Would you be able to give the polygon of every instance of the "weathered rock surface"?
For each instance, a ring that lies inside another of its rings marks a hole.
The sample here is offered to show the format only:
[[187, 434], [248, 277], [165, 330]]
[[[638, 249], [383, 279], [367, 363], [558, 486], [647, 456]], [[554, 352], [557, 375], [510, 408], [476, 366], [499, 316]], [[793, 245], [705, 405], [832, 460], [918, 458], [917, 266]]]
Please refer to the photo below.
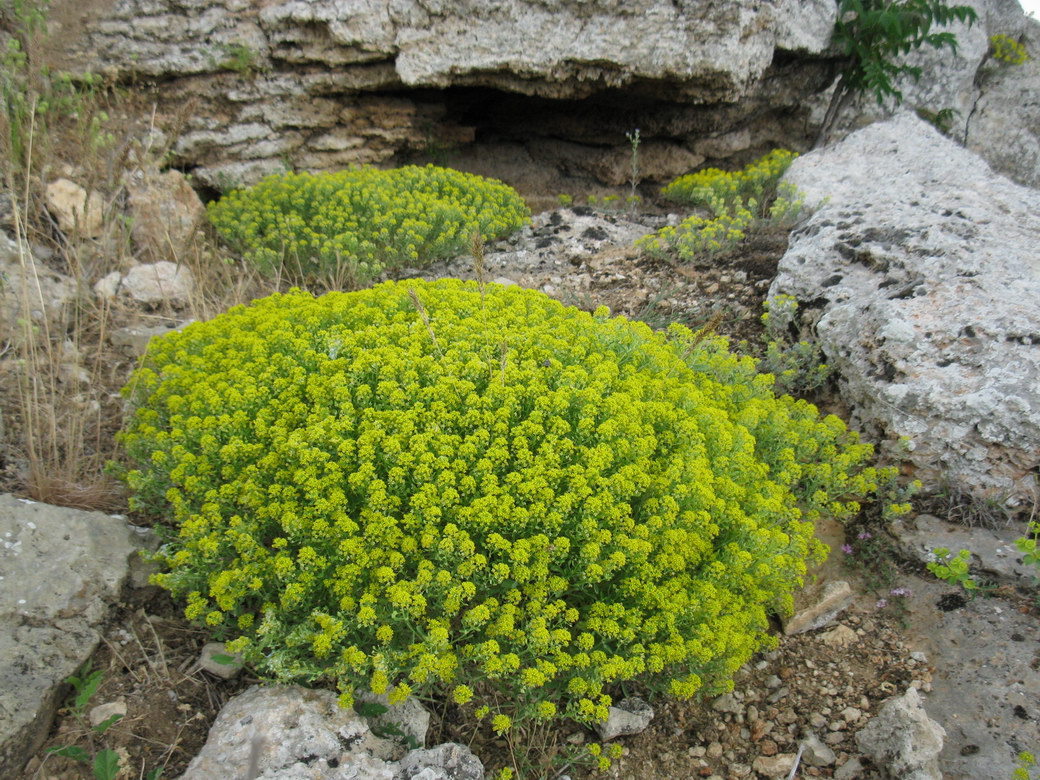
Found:
[[[67, 35], [57, 56], [68, 66], [160, 81], [160, 112], [171, 117], [187, 112], [187, 125], [174, 150], [179, 162], [210, 186], [251, 183], [286, 166], [314, 170], [388, 161], [398, 155], [471, 144], [479, 127], [524, 143], [534, 156], [566, 165], [559, 139], [585, 145], [587, 171], [622, 183], [627, 129], [643, 128], [648, 176], [674, 176], [677, 168], [704, 156], [691, 148], [698, 141], [724, 138], [717, 147], [740, 151], [777, 144], [779, 136], [805, 143], [804, 117], [794, 110], [799, 100], [825, 87], [831, 72], [820, 55], [828, 45], [836, 9], [831, 0], [773, 0], [763, 3], [649, 0], [617, 1], [471, 0], [431, 3], [420, 0], [367, 0], [356, 2], [283, 0], [260, 5], [239, 0], [204, 0], [187, 10], [175, 0], [120, 0], [86, 7], [80, 35]], [[618, 93], [630, 89], [629, 105], [619, 111]], [[595, 93], [607, 96], [598, 106], [584, 101]], [[532, 121], [546, 126], [531, 134]]]
[[613, 706], [608, 707], [608, 719], [604, 722], [595, 724], [595, 728], [601, 739], [607, 741], [620, 736], [639, 734], [648, 728], [654, 717], [654, 709], [640, 697], [626, 697]]
[[926, 563], [934, 560], [933, 549], [941, 547], [946, 548], [955, 553], [962, 549], [968, 549], [973, 553], [972, 568], [984, 572], [986, 577], [994, 577], [1005, 583], [1027, 587], [1033, 585], [1036, 568], [1022, 564], [1022, 555], [1013, 542], [1025, 534], [1025, 523], [1010, 525], [1003, 528], [993, 529], [981, 527], [969, 528], [926, 514], [921, 514], [910, 520], [897, 522], [893, 530], [901, 548], [908, 557]]
[[913, 595], [906, 600], [906, 642], [919, 651], [914, 655], [934, 670], [927, 702], [928, 713], [941, 723], [946, 732], [939, 763], [944, 780], [975, 780], [979, 778], [1010, 778], [1016, 766], [1015, 757], [1025, 745], [1040, 744], [1040, 670], [1034, 661], [1040, 642], [1040, 626], [1034, 616], [1023, 614], [1001, 599], [981, 598], [957, 603], [955, 589], [931, 577], [908, 580]]
[[[194, 277], [190, 269], [186, 266], [167, 261], [161, 261], [156, 263], [136, 265], [124, 274], [113, 272], [105, 276], [94, 285], [95, 292], [99, 297], [108, 298], [124, 296], [135, 302], [152, 305], [166, 303], [179, 307], [188, 304], [195, 288]], [[136, 343], [134, 339], [127, 338], [128, 343]]]
[[79, 185], [67, 179], [57, 179], [46, 186], [45, 198], [48, 209], [56, 220], [60, 229], [67, 234], [73, 234], [88, 238], [96, 238], [101, 234], [103, 227], [103, 199], [100, 193], [93, 191], [89, 192]]
[[129, 560], [138, 547], [139, 539], [122, 518], [26, 501], [5, 495], [0, 496], [0, 777], [14, 777], [43, 741], [65, 688], [64, 679], [76, 672], [90, 656], [100, 640], [99, 630], [110, 605], [118, 598], [129, 571]]
[[1034, 250], [1040, 242], [1040, 194], [994, 174], [980, 158], [945, 138], [916, 116], [904, 114], [854, 133], [839, 144], [797, 159], [786, 177], [820, 207], [793, 235], [769, 294], [788, 293], [819, 314], [814, 331], [830, 363], [840, 371], [839, 391], [852, 410], [853, 423], [881, 439], [888, 454], [911, 463], [922, 480], [933, 487], [945, 480], [972, 494], [1032, 493], [1040, 452], [1040, 339], [1040, 262]]
[[[134, 357], [138, 357], [144, 354], [153, 338], [160, 337], [179, 330], [186, 326], [189, 322], [150, 326], [138, 325], [126, 326], [113, 330], [109, 337], [109, 341], [115, 346], [121, 349], [124, 353]], [[113, 293], [102, 297], [112, 297]]]
[[373, 780], [401, 780], [415, 778], [427, 780], [483, 780], [483, 765], [462, 745], [444, 744], [431, 749], [412, 751], [399, 761], [394, 760], [400, 750], [394, 742], [375, 736], [364, 719], [352, 710], [339, 708], [335, 693], [292, 686], [254, 687], [230, 700], [224, 707], [213, 724], [207, 743], [189, 766], [181, 780], [224, 780], [231, 777], [246, 777], [252, 755], [256, 761], [256, 778], [263, 780], [346, 780], [364, 777]]
[[204, 222], [205, 207], [181, 171], [171, 170], [161, 173], [153, 169], [134, 171], [127, 185], [127, 203], [132, 222], [132, 236], [135, 243], [145, 256], [155, 259], [171, 258], [178, 259], [187, 251], [198, 228]]
[[797, 600], [805, 605], [784, 622], [784, 631], [788, 636], [817, 629], [831, 622], [852, 603], [853, 595], [849, 582], [842, 580], [825, 582], [822, 587], [814, 587], [799, 595]]
[[[907, 63], [922, 69], [923, 77], [917, 80], [908, 76], [897, 78], [894, 84], [904, 96], [901, 106], [890, 100], [880, 107], [871, 93], [854, 100], [838, 122], [840, 132], [846, 133], [899, 111], [922, 109], [926, 112], [954, 111], [949, 123], [949, 135], [977, 153], [998, 170], [1021, 184], [1040, 188], [1040, 111], [1034, 98], [1040, 88], [1040, 66], [1035, 58], [1019, 67], [992, 59], [990, 37], [1000, 33], [1023, 43], [1032, 52], [1040, 51], [1040, 21], [1027, 17], [1016, 0], [961, 0], [956, 4], [973, 6], [980, 19], [971, 26], [957, 22], [941, 29], [956, 36], [958, 48], [937, 50], [926, 46], [904, 57]], [[823, 100], [818, 100], [818, 112], [822, 118]]]
[[944, 729], [927, 715], [917, 689], [911, 688], [902, 696], [893, 698], [884, 704], [876, 716], [856, 736], [857, 745], [882, 771], [884, 776], [899, 780], [942, 780], [943, 776], [939, 768], [938, 757], [943, 745]]

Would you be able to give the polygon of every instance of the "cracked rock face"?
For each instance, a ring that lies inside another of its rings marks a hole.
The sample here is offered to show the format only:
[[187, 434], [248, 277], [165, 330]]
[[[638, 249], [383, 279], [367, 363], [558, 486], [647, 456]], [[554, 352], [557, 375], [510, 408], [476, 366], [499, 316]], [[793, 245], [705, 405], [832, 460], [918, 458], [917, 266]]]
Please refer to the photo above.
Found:
[[811, 218], [794, 233], [769, 294], [791, 294], [818, 316], [814, 331], [830, 363], [841, 372], [840, 392], [853, 411], [853, 424], [879, 437], [894, 458], [908, 462], [922, 480], [936, 488], [944, 478], [975, 496], [1030, 496], [1035, 484], [1040, 448], [1040, 263], [1034, 247], [1040, 245], [1040, 194], [993, 173], [980, 158], [945, 138], [911, 113], [855, 132], [844, 141], [796, 160], [786, 178], [806, 193], [808, 203], [821, 203]]
[[483, 764], [464, 746], [448, 742], [429, 749], [412, 750], [400, 758], [401, 748], [394, 741], [377, 737], [364, 719], [353, 710], [340, 708], [335, 694], [329, 691], [305, 689], [297, 686], [253, 687], [229, 700], [213, 723], [207, 743], [186, 770], [181, 780], [223, 780], [234, 777], [255, 777], [261, 780], [349, 780], [362, 777], [371, 780], [401, 780], [418, 777], [434, 780], [484, 780]]
[[[471, 144], [490, 107], [487, 95], [541, 100], [518, 109], [524, 120], [514, 132], [529, 140], [531, 119], [554, 102], [557, 114], [609, 133], [591, 142], [600, 155], [587, 163], [588, 174], [614, 186], [627, 178], [628, 145], [623, 132], [643, 127], [647, 163], [670, 178], [706, 159], [692, 147], [702, 140], [722, 149], [743, 138], [735, 150], [804, 143], [804, 118], [791, 113], [798, 100], [824, 86], [831, 75], [820, 55], [828, 46], [836, 8], [832, 0], [772, 0], [756, 3], [679, 0], [294, 0], [261, 4], [237, 0], [199, 0], [189, 11], [177, 0], [100, 0], [81, 9], [66, 0], [55, 4], [76, 18], [58, 55], [61, 65], [159, 82], [160, 112], [188, 119], [175, 150], [178, 166], [190, 168], [200, 182], [217, 188], [251, 183], [290, 164], [297, 169], [319, 170], [390, 161], [394, 156]], [[441, 90], [483, 90], [457, 114]], [[614, 96], [583, 118], [585, 97], [605, 94]], [[581, 139], [546, 128], [542, 136], [552, 142]], [[613, 98], [622, 93], [632, 107], [622, 112]], [[508, 117], [501, 117], [494, 130], [509, 129]], [[674, 117], [660, 104], [682, 108]]]

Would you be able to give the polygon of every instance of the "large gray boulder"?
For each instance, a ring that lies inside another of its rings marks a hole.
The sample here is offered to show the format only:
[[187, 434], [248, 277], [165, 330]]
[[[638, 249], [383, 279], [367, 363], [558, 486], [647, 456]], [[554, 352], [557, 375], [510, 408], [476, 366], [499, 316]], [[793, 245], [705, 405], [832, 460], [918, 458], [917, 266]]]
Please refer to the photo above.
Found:
[[130, 558], [144, 539], [119, 517], [31, 502], [0, 494], [0, 777], [15, 777], [44, 740], [66, 687], [64, 680], [78, 671], [100, 642], [99, 632], [111, 604], [116, 602], [130, 571]]
[[782, 259], [769, 295], [790, 294], [818, 316], [814, 330], [829, 362], [840, 371], [840, 394], [851, 407], [854, 424], [879, 438], [891, 456], [905, 461], [933, 488], [946, 480], [977, 496], [1031, 495], [1040, 457], [1040, 279], [1040, 194], [993, 173], [980, 158], [944, 137], [914, 115], [904, 114], [854, 133], [839, 144], [796, 159], [786, 178], [819, 207], [792, 236], [789, 250]]
[[340, 708], [335, 694], [329, 691], [306, 689], [296, 686], [254, 687], [231, 699], [222, 709], [212, 727], [206, 744], [189, 766], [180, 780], [223, 780], [234, 777], [253, 777], [259, 780], [350, 780], [356, 778], [371, 780], [402, 780], [419, 777], [429, 780], [484, 780], [482, 763], [464, 746], [448, 743], [429, 749], [413, 750], [402, 756], [398, 742], [376, 736], [365, 719], [351, 709]]

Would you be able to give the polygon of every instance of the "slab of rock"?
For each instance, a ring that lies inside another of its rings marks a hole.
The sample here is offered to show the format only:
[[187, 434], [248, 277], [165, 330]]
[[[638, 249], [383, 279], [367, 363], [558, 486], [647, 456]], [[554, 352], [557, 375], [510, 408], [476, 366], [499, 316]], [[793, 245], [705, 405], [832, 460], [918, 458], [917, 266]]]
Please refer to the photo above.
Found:
[[645, 730], [651, 722], [654, 716], [654, 710], [647, 702], [638, 697], [627, 697], [614, 706], [608, 708], [608, 717], [606, 721], [595, 724], [595, 728], [601, 739], [607, 741], [621, 736], [638, 734]]
[[810, 734], [802, 743], [803, 750], [802, 759], [808, 766], [823, 767], [833, 765], [837, 759], [835, 752], [815, 734]]
[[1034, 663], [1040, 642], [1040, 625], [1034, 616], [1023, 613], [999, 598], [977, 598], [951, 610], [943, 600], [953, 591], [950, 585], [927, 575], [906, 580], [913, 594], [904, 600], [907, 611], [903, 636], [907, 645], [924, 649], [910, 656], [934, 669], [927, 704], [928, 713], [941, 723], [946, 732], [939, 764], [945, 778], [1010, 778], [1014, 773], [1016, 756], [1026, 744], [1040, 744], [1040, 668]]
[[929, 717], [915, 688], [909, 688], [903, 696], [893, 698], [883, 704], [877, 715], [855, 736], [858, 748], [878, 766], [885, 776], [898, 780], [942, 780], [938, 758], [943, 746], [944, 728]]
[[784, 622], [784, 631], [787, 636], [802, 633], [822, 627], [832, 621], [851, 604], [853, 597], [851, 587], [847, 581], [839, 580], [825, 583], [822, 587], [813, 588], [798, 598], [805, 606]]
[[187, 322], [150, 326], [135, 325], [123, 327], [113, 330], [109, 337], [111, 343], [129, 355], [136, 357], [142, 356], [153, 338], [160, 337], [178, 331], [188, 324]]
[[209, 642], [203, 646], [198, 663], [201, 669], [222, 679], [232, 679], [240, 673], [243, 667], [243, 660], [241, 654], [228, 654], [225, 644], [220, 642]]
[[99, 630], [111, 604], [117, 602], [140, 540], [123, 519], [99, 513], [46, 505], [2, 495], [0, 499], [0, 777], [14, 777], [46, 738], [56, 708], [67, 688], [63, 680], [75, 673], [92, 654], [100, 640]]
[[786, 778], [793, 767], [796, 759], [796, 754], [790, 753], [785, 753], [772, 756], [760, 756], [755, 759], [752, 765], [752, 769], [761, 776], [768, 778]]
[[151, 305], [165, 303], [180, 307], [188, 304], [195, 287], [194, 277], [189, 268], [169, 261], [160, 261], [155, 263], [136, 265], [125, 274], [113, 271], [95, 284], [94, 290], [100, 297], [109, 298], [122, 296], [139, 303]]
[[206, 744], [182, 776], [182, 780], [225, 780], [232, 777], [246, 777], [252, 759], [256, 768], [256, 780], [347, 780], [364, 777], [368, 780], [402, 780], [416, 778], [427, 780], [483, 780], [483, 766], [465, 746], [448, 743], [426, 750], [410, 751], [401, 762], [392, 760], [398, 749], [394, 742], [375, 736], [364, 719], [353, 710], [340, 708], [335, 693], [323, 690], [310, 690], [294, 686], [253, 687], [232, 699], [222, 709], [212, 727]]
[[87, 192], [84, 188], [68, 179], [58, 179], [47, 185], [45, 193], [47, 208], [55, 218], [60, 229], [67, 234], [75, 234], [83, 237], [94, 238], [100, 236], [103, 228], [103, 216], [104, 204], [102, 196], [96, 191]]
[[205, 207], [181, 171], [171, 170], [161, 173], [155, 170], [138, 170], [131, 176], [127, 186], [127, 204], [132, 220], [131, 234], [136, 245], [146, 256], [154, 259], [179, 258], [186, 252], [205, 217]]
[[857, 131], [838, 144], [796, 159], [785, 179], [802, 190], [808, 202], [820, 204], [808, 221], [793, 233], [769, 295], [790, 294], [819, 314], [812, 333], [839, 374], [839, 392], [852, 411], [852, 424], [881, 440], [887, 456], [906, 462], [929, 487], [947, 480], [968, 493], [1032, 495], [1040, 462], [1040, 300], [1040, 194], [994, 174], [980, 158], [944, 137], [911, 113]]
[[980, 527], [971, 528], [944, 520], [929, 514], [919, 514], [911, 520], [893, 522], [892, 530], [904, 554], [923, 563], [934, 562], [933, 549], [940, 547], [946, 548], [955, 553], [964, 548], [972, 551], [972, 567], [1006, 583], [1028, 587], [1034, 583], [1036, 568], [1022, 563], [1022, 555], [1014, 544], [1015, 540], [1025, 535], [1025, 523], [1012, 525], [1001, 529], [992, 529]]

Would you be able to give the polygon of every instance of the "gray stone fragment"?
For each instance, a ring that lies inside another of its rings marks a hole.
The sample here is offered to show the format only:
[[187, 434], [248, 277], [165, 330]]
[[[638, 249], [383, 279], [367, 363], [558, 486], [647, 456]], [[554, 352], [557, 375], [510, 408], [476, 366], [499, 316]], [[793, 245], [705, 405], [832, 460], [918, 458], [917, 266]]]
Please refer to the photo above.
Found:
[[119, 700], [98, 705], [90, 709], [88, 716], [89, 720], [92, 727], [96, 728], [115, 716], [125, 717], [127, 713], [127, 706], [125, 700]]
[[109, 338], [110, 342], [130, 356], [138, 357], [144, 354], [152, 339], [156, 337], [160, 337], [181, 330], [187, 323], [165, 325], [147, 326], [136, 325], [123, 327], [113, 330]]
[[928, 717], [916, 688], [909, 688], [903, 696], [890, 699], [882, 706], [877, 715], [855, 737], [860, 750], [874, 762], [886, 776], [898, 780], [943, 780], [938, 759], [946, 732], [940, 725]]
[[483, 780], [485, 774], [483, 766], [477, 757], [466, 746], [455, 743], [444, 743], [433, 748], [414, 750], [408, 753], [399, 763], [394, 780]]
[[99, 629], [110, 607], [118, 598], [129, 571], [129, 560], [139, 542], [124, 520], [99, 513], [52, 506], [1, 495], [0, 500], [0, 777], [14, 777], [46, 737], [56, 708], [66, 689], [64, 680], [82, 667], [100, 641]]
[[243, 667], [243, 660], [241, 654], [229, 654], [224, 643], [216, 642], [209, 642], [204, 645], [199, 658], [199, 667], [203, 670], [223, 679], [232, 679], [237, 676]]
[[822, 589], [814, 589], [805, 599], [809, 605], [797, 612], [784, 623], [784, 631], [786, 635], [792, 635], [820, 628], [835, 619], [852, 602], [852, 591], [848, 582], [840, 580], [827, 582]]
[[185, 305], [189, 302], [195, 286], [194, 277], [188, 267], [167, 261], [161, 261], [156, 263], [136, 265], [125, 274], [119, 287], [120, 293], [139, 303], [156, 304], [167, 302], [179, 306]]
[[852, 757], [841, 766], [835, 770], [833, 777], [837, 780], [852, 780], [863, 777], [864, 773], [864, 768], [861, 761], [858, 757]]
[[608, 708], [608, 717], [606, 721], [595, 725], [596, 730], [602, 740], [607, 741], [620, 736], [631, 735], [640, 733], [648, 727], [654, 716], [654, 710], [649, 704], [639, 697], [627, 697], [614, 706]]
[[833, 765], [836, 761], [836, 753], [815, 734], [811, 734], [802, 741], [804, 748], [802, 758], [803, 762], [810, 766], [823, 767]]

